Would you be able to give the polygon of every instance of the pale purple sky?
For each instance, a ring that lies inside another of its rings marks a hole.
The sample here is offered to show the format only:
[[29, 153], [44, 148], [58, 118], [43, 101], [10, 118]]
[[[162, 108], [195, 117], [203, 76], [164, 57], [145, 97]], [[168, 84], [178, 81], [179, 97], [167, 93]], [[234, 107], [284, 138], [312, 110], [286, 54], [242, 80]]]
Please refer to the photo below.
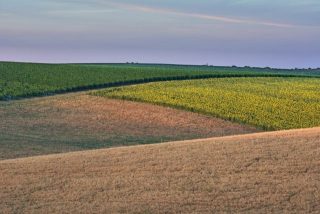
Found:
[[314, 0], [171, 0], [79, 0], [0, 0], [0, 61], [72, 62], [128, 62], [196, 64], [268, 66], [275, 67], [320, 67], [320, 0]]

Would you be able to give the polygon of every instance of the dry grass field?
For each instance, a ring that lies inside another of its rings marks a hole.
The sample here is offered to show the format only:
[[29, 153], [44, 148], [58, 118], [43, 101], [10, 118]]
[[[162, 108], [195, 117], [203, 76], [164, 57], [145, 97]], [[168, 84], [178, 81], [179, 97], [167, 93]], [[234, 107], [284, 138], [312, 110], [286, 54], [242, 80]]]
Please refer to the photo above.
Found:
[[0, 161], [0, 213], [6, 213], [186, 213], [219, 213], [224, 212], [235, 213], [319, 213], [320, 206], [320, 127], [311, 129], [296, 130], [251, 134], [172, 143], [115, 148], [27, 158]]
[[4, 159], [65, 152], [138, 144], [147, 144], [177, 140], [201, 138], [256, 132], [256, 128], [245, 126], [214, 118], [194, 113], [146, 104], [125, 101], [113, 100], [76, 93], [74, 94], [62, 95], [51, 97], [47, 97], [16, 101], [4, 102], [0, 102], [0, 160]]

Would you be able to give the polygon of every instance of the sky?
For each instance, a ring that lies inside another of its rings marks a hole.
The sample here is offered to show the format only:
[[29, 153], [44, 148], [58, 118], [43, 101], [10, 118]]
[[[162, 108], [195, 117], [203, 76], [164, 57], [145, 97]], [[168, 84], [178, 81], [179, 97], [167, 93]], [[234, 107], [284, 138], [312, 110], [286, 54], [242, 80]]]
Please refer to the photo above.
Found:
[[129, 62], [152, 63], [196, 64], [251, 66], [286, 68], [297, 68], [320, 67], [320, 0], [314, 0], [143, 0], [0, 0], [0, 61], [24, 61], [62, 63], [69, 62]]

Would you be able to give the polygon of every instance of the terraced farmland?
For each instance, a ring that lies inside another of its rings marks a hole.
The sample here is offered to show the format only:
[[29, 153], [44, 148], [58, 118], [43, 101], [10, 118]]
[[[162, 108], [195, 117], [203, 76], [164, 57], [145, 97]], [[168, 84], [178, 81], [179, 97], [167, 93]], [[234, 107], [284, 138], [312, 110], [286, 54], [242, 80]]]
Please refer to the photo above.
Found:
[[202, 113], [238, 122], [257, 126], [266, 130], [276, 130], [298, 128], [314, 127], [320, 125], [320, 79], [316, 78], [273, 78], [234, 78], [180, 81], [153, 83], [109, 89], [93, 93], [95, 95], [121, 99], [140, 101], [179, 108]]

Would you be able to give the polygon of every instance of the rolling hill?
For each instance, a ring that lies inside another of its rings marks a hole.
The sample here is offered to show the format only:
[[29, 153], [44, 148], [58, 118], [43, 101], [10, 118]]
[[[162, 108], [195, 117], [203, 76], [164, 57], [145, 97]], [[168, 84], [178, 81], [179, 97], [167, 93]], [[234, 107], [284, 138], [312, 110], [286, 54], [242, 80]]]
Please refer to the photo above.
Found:
[[94, 89], [133, 84], [151, 82], [170, 80], [193, 79], [199, 79], [217, 77], [235, 77], [258, 76], [297, 76], [320, 77], [320, 70], [287, 70], [264, 68], [241, 68], [225, 67], [203, 66], [164, 65], [142, 64], [48, 64], [32, 63], [0, 62], [0, 100], [9, 100], [29, 97], [42, 96]]
[[90, 96], [83, 93], [74, 93], [72, 94], [60, 95], [5, 102], [0, 102], [0, 159], [18, 158], [37, 155], [41, 155], [102, 148], [166, 142], [181, 140], [223, 136], [256, 132], [261, 131], [253, 127], [194, 113], [155, 105], [118, 100], [107, 99], [102, 97]]
[[107, 149], [0, 161], [0, 212], [25, 213], [83, 213], [87, 212], [148, 213], [200, 213], [234, 212], [251, 213], [285, 212], [296, 213], [317, 213], [320, 208], [320, 128], [270, 132], [159, 144]]

